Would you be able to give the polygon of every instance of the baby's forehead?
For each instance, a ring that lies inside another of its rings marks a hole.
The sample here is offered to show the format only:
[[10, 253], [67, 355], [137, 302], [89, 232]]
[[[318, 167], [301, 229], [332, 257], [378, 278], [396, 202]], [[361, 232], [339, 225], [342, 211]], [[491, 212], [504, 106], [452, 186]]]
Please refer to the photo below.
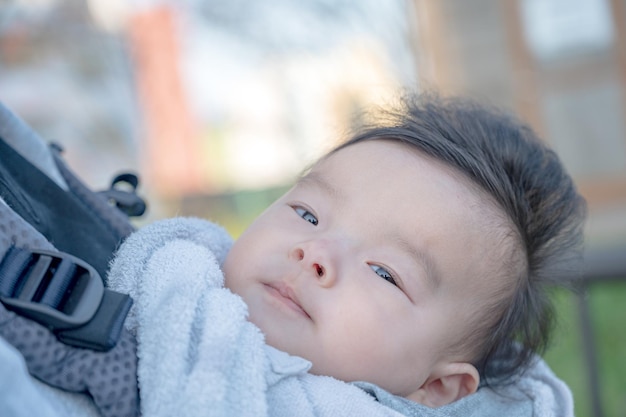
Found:
[[319, 189], [325, 192], [329, 195], [338, 198], [341, 196], [341, 185], [334, 181], [332, 173], [319, 169], [315, 169], [315, 165], [310, 171], [303, 175], [297, 180], [296, 185], [302, 187]]
[[[401, 169], [407, 166], [414, 166], [426, 175], [437, 178], [451, 178], [454, 182], [458, 182], [471, 194], [475, 195], [480, 199], [484, 198], [493, 200], [488, 192], [471, 179], [469, 175], [454, 165], [428, 154], [414, 145], [405, 143], [399, 140], [384, 138], [377, 138], [354, 143], [336, 149], [325, 155], [308, 168], [303, 175], [299, 178], [299, 182], [315, 184], [321, 176], [337, 190], [344, 185], [350, 185], [352, 179], [367, 178], [380, 172], [380, 167], [384, 170], [382, 174], [392, 179], [398, 179], [406, 175], [408, 171]], [[428, 169], [433, 166], [437, 167], [434, 169]]]

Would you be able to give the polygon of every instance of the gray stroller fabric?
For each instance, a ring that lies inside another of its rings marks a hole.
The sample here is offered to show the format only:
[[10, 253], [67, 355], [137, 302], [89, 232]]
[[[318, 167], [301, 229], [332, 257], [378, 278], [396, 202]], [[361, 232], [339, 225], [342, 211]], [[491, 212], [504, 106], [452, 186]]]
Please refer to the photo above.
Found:
[[[31, 375], [51, 386], [72, 392], [89, 394], [103, 417], [133, 417], [139, 415], [139, 396], [136, 374], [137, 359], [135, 338], [125, 330], [114, 348], [106, 352], [100, 352], [68, 346], [58, 341], [55, 335], [45, 327], [5, 309], [4, 305], [0, 304], [0, 336], [21, 352]], [[13, 212], [4, 202], [0, 199], [0, 256], [12, 245], [23, 248], [54, 249], [50, 243], [40, 234]]]

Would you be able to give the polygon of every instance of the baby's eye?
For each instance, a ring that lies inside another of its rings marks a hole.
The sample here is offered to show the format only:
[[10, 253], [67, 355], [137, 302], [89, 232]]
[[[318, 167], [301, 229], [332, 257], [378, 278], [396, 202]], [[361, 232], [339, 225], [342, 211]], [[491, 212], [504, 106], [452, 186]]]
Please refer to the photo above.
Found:
[[397, 286], [397, 284], [392, 275], [389, 271], [382, 267], [378, 265], [370, 265], [371, 269], [378, 275], [382, 278], [394, 285]]
[[309, 211], [301, 207], [294, 207], [295, 212], [302, 218], [307, 221], [314, 225], [318, 225], [318, 219]]

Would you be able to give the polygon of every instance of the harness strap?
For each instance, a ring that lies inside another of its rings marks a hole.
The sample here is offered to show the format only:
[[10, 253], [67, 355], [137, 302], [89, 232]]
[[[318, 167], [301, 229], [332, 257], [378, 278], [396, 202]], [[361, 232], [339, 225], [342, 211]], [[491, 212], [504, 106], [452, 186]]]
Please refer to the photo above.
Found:
[[32, 250], [10, 246], [0, 261], [0, 300], [7, 308], [44, 325], [53, 331], [59, 340], [69, 345], [102, 351], [110, 350], [117, 342], [120, 336], [125, 318], [132, 304], [132, 300], [128, 295], [115, 292], [104, 288], [100, 275], [89, 265], [68, 253], [40, 250]]
[[[0, 337], [15, 347], [22, 355], [31, 375], [46, 384], [69, 392], [85, 394], [92, 398], [97, 409], [102, 417], [135, 417], [139, 415], [140, 400], [138, 392], [136, 342], [135, 337], [123, 327], [116, 345], [108, 351], [100, 351], [71, 346], [60, 341], [70, 330], [65, 330], [55, 333], [47, 326], [8, 310], [3, 302], [0, 302]], [[49, 241], [8, 206], [0, 200], [0, 263], [11, 247], [41, 249], [57, 252]], [[13, 288], [13, 295], [21, 294], [27, 287], [17, 282], [36, 282], [23, 278], [16, 272], [25, 268], [12, 266], [3, 275], [1, 286], [5, 294]], [[15, 250], [16, 258], [26, 260], [26, 264], [37, 264], [44, 255]], [[79, 326], [77, 330], [93, 326], [97, 328], [97, 317], [100, 313], [96, 310], [94, 318], [85, 325]], [[103, 308], [110, 305], [106, 298], [108, 293], [103, 291], [103, 299], [95, 301]], [[54, 283], [49, 298], [54, 299], [51, 295], [61, 293]], [[49, 291], [44, 283], [41, 288], [44, 294]], [[71, 281], [67, 288], [72, 290], [73, 285]], [[55, 303], [63, 304], [63, 298]], [[17, 261], [11, 261], [6, 267]], [[32, 277], [36, 272], [29, 272]], [[117, 316], [122, 320], [124, 315]]]
[[93, 267], [102, 277], [106, 276], [108, 265], [121, 241], [132, 232], [133, 228], [125, 214], [109, 204], [106, 197], [90, 190], [66, 168], [54, 147], [52, 154], [59, 170], [70, 190], [63, 189], [0, 138], [0, 196], [14, 212], [31, 225], [59, 250], [75, 256], [83, 260]]

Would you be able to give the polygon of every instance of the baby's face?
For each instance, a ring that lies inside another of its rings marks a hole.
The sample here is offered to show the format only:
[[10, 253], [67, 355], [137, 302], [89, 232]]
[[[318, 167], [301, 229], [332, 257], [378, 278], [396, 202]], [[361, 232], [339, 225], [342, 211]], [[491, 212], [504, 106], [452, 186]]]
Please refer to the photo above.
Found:
[[468, 358], [450, 358], [447, 350], [468, 323], [467, 318], [480, 306], [489, 281], [484, 266], [487, 255], [495, 249], [481, 228], [484, 205], [474, 191], [448, 168], [401, 144], [377, 140], [350, 146], [319, 162], [310, 173], [264, 212], [235, 243], [224, 264], [227, 287], [242, 297], [249, 307], [250, 319], [264, 332], [268, 344], [312, 361], [312, 373], [332, 376], [345, 381], [363, 380], [375, 383], [395, 394], [409, 397], [447, 362]]

